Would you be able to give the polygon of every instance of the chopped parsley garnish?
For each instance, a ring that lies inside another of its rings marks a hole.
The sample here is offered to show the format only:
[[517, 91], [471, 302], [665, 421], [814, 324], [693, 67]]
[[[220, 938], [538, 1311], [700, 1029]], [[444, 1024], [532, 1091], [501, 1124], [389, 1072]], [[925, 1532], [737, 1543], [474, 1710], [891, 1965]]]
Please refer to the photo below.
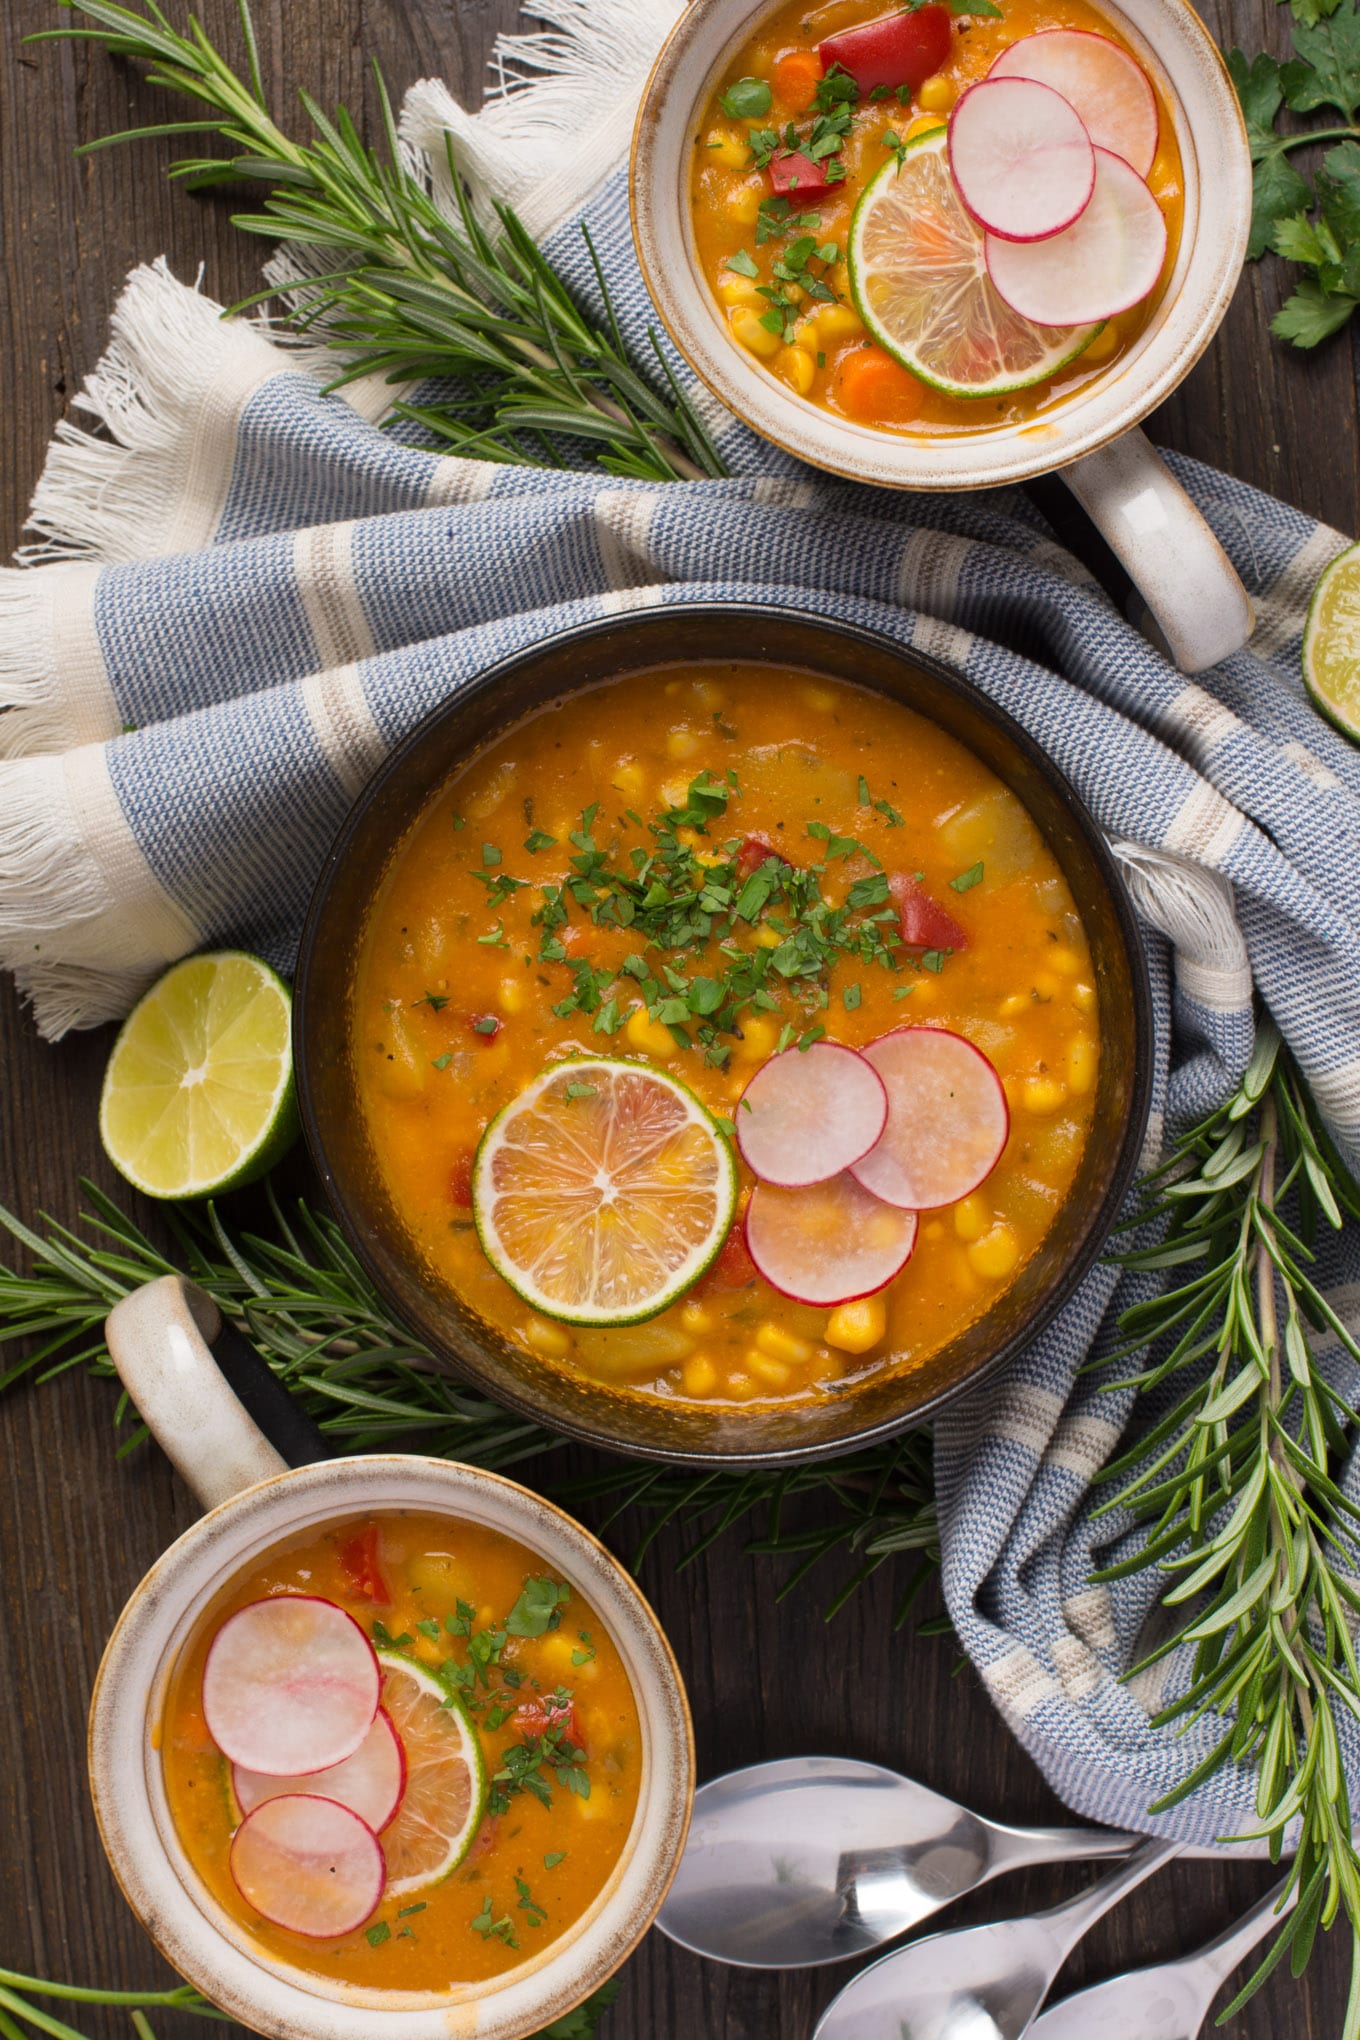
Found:
[[[838, 259], [839, 249], [835, 242], [818, 243], [815, 235], [808, 234], [791, 241], [773, 264], [774, 285], [762, 286], [759, 293], [769, 301], [771, 309], [761, 316], [761, 324], [791, 342], [804, 297], [816, 302], [835, 303], [835, 293], [825, 279], [828, 269]], [[802, 295], [794, 296], [789, 286]]]
[[772, 88], [768, 81], [747, 76], [737, 80], [719, 96], [719, 102], [725, 112], [735, 119], [757, 119], [769, 112], [772, 102]]
[[818, 113], [833, 114], [840, 110], [854, 105], [859, 96], [859, 89], [853, 76], [841, 65], [833, 63], [830, 69], [817, 81], [812, 104]]
[[937, 974], [942, 972], [945, 960], [954, 952], [950, 949], [928, 949], [923, 952], [920, 960], [923, 968]]
[[560, 1626], [562, 1609], [571, 1601], [571, 1588], [544, 1576], [528, 1579], [506, 1621], [505, 1628], [509, 1635], [525, 1638], [537, 1638]]
[[543, 1862], [545, 1870], [551, 1870], [559, 1865], [566, 1857], [567, 1851], [553, 1851], [544, 1855]]
[[439, 995], [427, 990], [420, 999], [413, 1002], [414, 1006], [428, 1004], [433, 1011], [437, 1012], [443, 1009], [449, 1002], [448, 996]]
[[437, 1618], [427, 1618], [416, 1621], [416, 1630], [431, 1640], [438, 1641], [441, 1634], [441, 1626]]
[[531, 854], [536, 854], [540, 851], [556, 844], [557, 839], [550, 834], [540, 829], [535, 828], [525, 840], [524, 845], [525, 850]]
[[452, 1051], [446, 1051], [438, 1057], [432, 1059], [432, 1066], [437, 1070], [443, 1071], [448, 1067], [453, 1058]]
[[781, 144], [781, 136], [776, 129], [748, 129], [748, 142], [752, 151], [753, 167], [764, 168]]
[[566, 1088], [566, 1095], [569, 1100], [597, 1095], [597, 1087], [581, 1081], [569, 1082]]
[[466, 820], [461, 814], [454, 812], [451, 818], [452, 822], [452, 826], [455, 831], [459, 831], [466, 827]]
[[487, 1014], [479, 1017], [473, 1022], [474, 1031], [482, 1035], [493, 1035], [499, 1030], [500, 1022], [494, 1015]]
[[842, 993], [843, 1005], [846, 1011], [852, 1011], [858, 1009], [861, 1003], [862, 995], [861, 987], [858, 981], [844, 986]]
[[589, 1633], [581, 1629], [578, 1633], [578, 1639], [583, 1648], [572, 1651], [571, 1658], [572, 1666], [578, 1668], [594, 1660], [597, 1654]]
[[590, 1781], [585, 1769], [585, 1752], [570, 1742], [567, 1731], [570, 1720], [570, 1694], [561, 1688], [553, 1698], [564, 1710], [564, 1718], [547, 1727], [541, 1735], [530, 1735], [503, 1750], [499, 1767], [493, 1772], [487, 1806], [491, 1815], [505, 1814], [518, 1792], [527, 1791], [546, 1807], [552, 1807], [552, 1781], [586, 1800], [590, 1797]]
[[425, 1910], [427, 1905], [427, 1901], [418, 1901], [398, 1910], [397, 1918], [403, 1919]]
[[497, 1920], [494, 1916], [491, 1896], [489, 1892], [478, 1914], [470, 1922], [472, 1929], [484, 1939], [497, 1938], [507, 1947], [518, 1951], [519, 1945], [515, 1932], [514, 1923], [507, 1913]]
[[982, 881], [984, 874], [984, 862], [980, 860], [949, 881], [951, 888], [962, 894]]
[[759, 273], [757, 265], [753, 257], [745, 249], [740, 249], [726, 259], [726, 269], [753, 280]]
[[384, 1920], [380, 1920], [365, 1928], [365, 1937], [370, 1947], [375, 1948], [386, 1942], [391, 1936], [391, 1929], [389, 1923]]
[[909, 149], [909, 143], [894, 130], [890, 128], [885, 130], [880, 138], [882, 145], [894, 155], [899, 175]]
[[484, 867], [492, 867], [499, 866], [502, 861], [502, 851], [496, 846], [489, 843], [482, 843], [482, 862]]
[[529, 1916], [530, 1927], [538, 1927], [543, 1925], [548, 1916], [546, 1909], [533, 1900], [529, 1884], [522, 1878], [516, 1875], [515, 1880], [518, 1897], [518, 1908]]
[[[822, 217], [815, 211], [795, 212], [790, 198], [785, 194], [773, 194], [762, 199], [758, 211], [756, 226], [756, 242], [759, 247], [778, 235], [819, 229]], [[749, 270], [740, 272], [753, 276], [757, 273], [754, 263]], [[735, 266], [730, 260], [727, 267]]]

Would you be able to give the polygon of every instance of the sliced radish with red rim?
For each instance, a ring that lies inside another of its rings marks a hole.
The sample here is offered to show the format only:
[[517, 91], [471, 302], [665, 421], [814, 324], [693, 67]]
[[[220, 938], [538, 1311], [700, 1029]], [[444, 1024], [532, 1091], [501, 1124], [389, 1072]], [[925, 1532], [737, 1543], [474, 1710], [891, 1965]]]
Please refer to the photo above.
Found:
[[746, 1244], [760, 1275], [783, 1294], [808, 1305], [831, 1307], [874, 1293], [887, 1285], [908, 1262], [916, 1240], [916, 1214], [885, 1203], [845, 1172], [828, 1181], [793, 1189], [758, 1182], [746, 1212]]
[[949, 165], [967, 211], [991, 234], [1026, 243], [1056, 234], [1080, 217], [1091, 198], [1096, 175], [1092, 143], [1075, 109], [1050, 87], [1024, 78], [988, 78], [969, 88], [956, 103], [949, 124]]
[[999, 1076], [986, 1056], [963, 1037], [941, 1029], [910, 1027], [892, 1031], [866, 1046], [863, 1053], [883, 1078], [889, 1097], [888, 1121], [883, 1136], [871, 1153], [853, 1166], [853, 1175], [867, 1191], [891, 1204], [912, 1211], [949, 1205], [970, 1194], [991, 1173], [1005, 1148], [1009, 1130], [1009, 1110]]
[[210, 1734], [228, 1759], [246, 1769], [274, 1776], [308, 1774], [339, 1764], [358, 1750], [373, 1723], [379, 1701], [380, 1673], [376, 1654], [360, 1626], [339, 1605], [319, 1597], [285, 1594], [252, 1602], [227, 1619], [214, 1636], [204, 1667], [202, 1689], [204, 1713]]
[[761, 1180], [786, 1187], [806, 1186], [836, 1176], [875, 1146], [887, 1122], [888, 1100], [882, 1079], [857, 1051], [837, 1042], [819, 1041], [802, 1050], [789, 1049], [768, 1059], [752, 1077], [733, 1116], [740, 1150], [749, 1167]]
[[355, 1812], [374, 1832], [381, 1832], [395, 1816], [403, 1795], [407, 1768], [404, 1750], [387, 1714], [380, 1708], [363, 1742], [352, 1756], [322, 1771], [283, 1777], [265, 1775], [234, 1764], [231, 1778], [238, 1803], [246, 1815], [267, 1800], [295, 1794], [308, 1794], [333, 1800]]
[[1109, 319], [1140, 302], [1157, 286], [1167, 254], [1167, 227], [1159, 205], [1144, 181], [1121, 156], [1097, 148], [1095, 188], [1089, 204], [1075, 224], [1044, 241], [1021, 244], [985, 235], [986, 262], [992, 283], [1003, 300], [1022, 317], [1050, 326], [1072, 326]]
[[352, 1933], [365, 1924], [382, 1899], [387, 1872], [377, 1835], [352, 1809], [328, 1799], [304, 1794], [268, 1799], [245, 1818], [232, 1840], [229, 1860], [232, 1877], [243, 1898], [267, 1921], [309, 1938], [328, 1939]]
[[1022, 78], [1045, 84], [1067, 99], [1082, 121], [1094, 145], [1122, 156], [1140, 176], [1146, 177], [1155, 159], [1159, 135], [1159, 117], [1155, 92], [1148, 76], [1133, 58], [1109, 38], [1088, 30], [1053, 29], [1026, 36], [1005, 49], [990, 68], [989, 79]]

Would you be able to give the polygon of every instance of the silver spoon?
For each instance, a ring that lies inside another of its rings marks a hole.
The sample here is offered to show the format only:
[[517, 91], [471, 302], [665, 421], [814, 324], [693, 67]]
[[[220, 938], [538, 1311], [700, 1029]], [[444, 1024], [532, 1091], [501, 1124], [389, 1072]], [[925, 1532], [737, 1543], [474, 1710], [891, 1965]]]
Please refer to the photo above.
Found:
[[1104, 1913], [1179, 1851], [1180, 1844], [1148, 1841], [1114, 1872], [1073, 1900], [1033, 1916], [934, 1934], [884, 1957], [859, 1974], [827, 2007], [814, 2031], [813, 2040], [1017, 2040], [1027, 2032], [1052, 1983], [1078, 1941]]
[[1258, 1943], [1280, 1924], [1296, 1903], [1297, 1891], [1291, 1892], [1286, 1906], [1278, 1908], [1288, 1880], [1282, 1880], [1234, 1925], [1189, 1956], [1160, 1965], [1129, 1971], [1083, 1990], [1043, 2012], [1030, 2029], [1029, 2040], [1195, 2040], [1222, 1985]]
[[1030, 1865], [1125, 1855], [1140, 1839], [1132, 1834], [1077, 1828], [1017, 1828], [995, 1824], [889, 1769], [849, 1759], [811, 1757], [760, 1763], [710, 1781], [697, 1792], [688, 1846], [657, 1923], [670, 1938], [701, 1955], [736, 1965], [766, 1968], [804, 1968], [862, 1954], [914, 1927], [951, 1901], [1004, 1872]]

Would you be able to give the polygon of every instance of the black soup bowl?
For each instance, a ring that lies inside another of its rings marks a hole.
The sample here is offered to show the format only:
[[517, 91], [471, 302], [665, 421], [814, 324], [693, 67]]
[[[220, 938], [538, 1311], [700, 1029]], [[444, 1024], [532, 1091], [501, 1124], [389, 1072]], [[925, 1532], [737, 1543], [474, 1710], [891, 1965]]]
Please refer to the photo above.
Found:
[[[1137, 1167], [1149, 1106], [1152, 1064], [1151, 1006], [1141, 943], [1122, 880], [1095, 822], [1061, 772], [1010, 716], [948, 670], [876, 633], [802, 611], [687, 602], [627, 613], [572, 630], [517, 653], [465, 685], [417, 726], [364, 788], [331, 848], [311, 902], [301, 949], [294, 1026], [301, 1109], [307, 1142], [346, 1238], [395, 1315], [455, 1374], [493, 1398], [556, 1431], [637, 1456], [700, 1466], [796, 1464], [840, 1455], [908, 1428], [1007, 1363], [1053, 1318], [1097, 1258]], [[838, 678], [903, 704], [934, 722], [978, 756], [1027, 808], [1065, 874], [1090, 942], [1099, 1000], [1101, 1051], [1093, 1126], [1075, 1179], [1042, 1244], [991, 1308], [926, 1363], [875, 1371], [814, 1404], [733, 1407], [694, 1405], [612, 1387], [521, 1350], [469, 1308], [423, 1259], [383, 1186], [358, 1105], [352, 1006], [369, 913], [399, 848], [434, 793], [479, 750], [529, 714], [605, 681], [664, 665], [760, 662]]]

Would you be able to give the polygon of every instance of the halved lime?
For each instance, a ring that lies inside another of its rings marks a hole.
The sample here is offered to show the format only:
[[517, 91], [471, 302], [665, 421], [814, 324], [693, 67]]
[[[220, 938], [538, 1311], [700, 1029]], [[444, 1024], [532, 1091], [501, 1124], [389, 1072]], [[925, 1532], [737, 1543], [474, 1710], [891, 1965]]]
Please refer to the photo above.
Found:
[[1322, 573], [1311, 598], [1302, 644], [1302, 668], [1305, 685], [1318, 708], [1349, 738], [1360, 741], [1360, 543], [1341, 552]]
[[298, 1126], [291, 1053], [291, 994], [269, 965], [245, 953], [219, 952], [192, 957], [172, 967], [144, 996], [122, 1027], [106, 1068], [100, 1106], [100, 1134], [107, 1155], [127, 1180], [148, 1195], [162, 1199], [198, 1198], [252, 1181], [279, 1159], [296, 1137]]
[[864, 189], [853, 215], [848, 251], [849, 278], [857, 309], [872, 337], [902, 365], [929, 385], [956, 397], [979, 398], [1008, 394], [1045, 380], [1078, 356], [1101, 329], [1099, 323], [1067, 328], [1039, 326], [1014, 313], [997, 294], [987, 274], [983, 234], [964, 208], [949, 166], [945, 126], [911, 137], [899, 162], [889, 160]]
[[461, 1700], [436, 1672], [400, 1652], [384, 1649], [376, 1652], [383, 1675], [381, 1702], [401, 1742], [408, 1767], [400, 1808], [381, 1836], [388, 1874], [385, 1896], [404, 1896], [445, 1880], [463, 1861], [481, 1823], [487, 1794], [486, 1769], [479, 1742]]
[[518, 1294], [543, 1314], [577, 1324], [620, 1325], [651, 1318], [691, 1287], [721, 1249], [734, 1213], [738, 1179], [730, 1146], [712, 1117], [686, 1086], [644, 1063], [582, 1057], [550, 1065], [490, 1124], [479, 1146], [473, 1172], [472, 1206], [482, 1247], [495, 1268]]

